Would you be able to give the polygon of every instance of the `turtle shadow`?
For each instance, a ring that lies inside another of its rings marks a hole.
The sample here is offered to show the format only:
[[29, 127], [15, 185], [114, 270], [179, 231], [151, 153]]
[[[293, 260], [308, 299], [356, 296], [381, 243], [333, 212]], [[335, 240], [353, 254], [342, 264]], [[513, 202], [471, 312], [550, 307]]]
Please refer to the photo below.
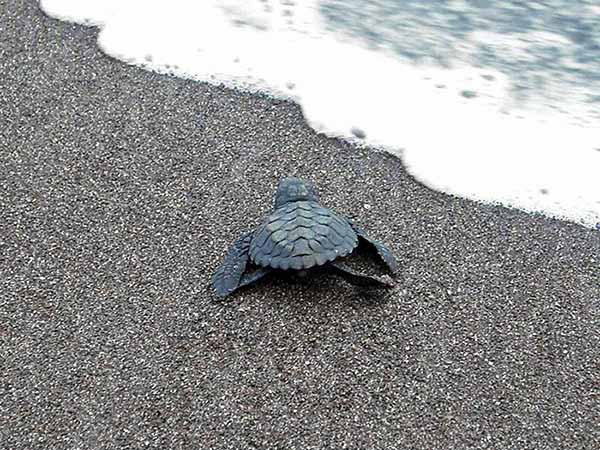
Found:
[[354, 288], [353, 293], [348, 300], [355, 304], [366, 307], [378, 306], [379, 305], [389, 303], [393, 297], [394, 288], [382, 289], [374, 289]]
[[287, 290], [291, 293], [299, 289], [310, 297], [304, 301], [320, 304], [325, 300], [327, 304], [336, 303], [372, 304], [372, 303], [388, 301], [390, 292], [393, 288], [369, 288], [356, 286], [344, 280], [340, 277], [330, 272], [327, 265], [303, 276], [292, 272], [282, 272], [272, 277], [272, 284], [278, 283], [279, 286]]
[[304, 277], [284, 272], [273, 272], [252, 284], [241, 288], [229, 297], [219, 298], [213, 294], [214, 304], [234, 305], [252, 298], [260, 298], [260, 302], [267, 302], [273, 306], [284, 305], [288, 307], [301, 304], [303, 308], [314, 308], [318, 310], [323, 307], [330, 307], [334, 304], [366, 308], [377, 307], [387, 303], [392, 299], [395, 288], [379, 289], [370, 289], [354, 286], [331, 274], [323, 273], [311, 274]]

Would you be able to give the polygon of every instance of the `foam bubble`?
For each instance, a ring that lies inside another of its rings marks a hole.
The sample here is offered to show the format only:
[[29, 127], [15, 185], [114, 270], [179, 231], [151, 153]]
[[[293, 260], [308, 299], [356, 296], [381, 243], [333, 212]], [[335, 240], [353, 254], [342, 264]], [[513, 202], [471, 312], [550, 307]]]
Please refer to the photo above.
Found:
[[[477, 68], [464, 64], [448, 69], [418, 66], [403, 61], [383, 48], [369, 48], [347, 36], [343, 37], [327, 30], [321, 21], [317, 1], [295, 1], [205, 0], [201, 2], [144, 0], [41, 0], [41, 6], [49, 14], [59, 18], [101, 25], [99, 44], [108, 55], [154, 70], [252, 91], [258, 90], [293, 99], [301, 105], [308, 123], [318, 131], [381, 147], [400, 154], [412, 174], [430, 187], [472, 199], [503, 204], [570, 220], [593, 227], [600, 221], [600, 130], [596, 124], [575, 123], [564, 115], [551, 115], [533, 105], [517, 106], [511, 96], [511, 83], [503, 73], [487, 68]], [[498, 36], [481, 32], [474, 37], [489, 42], [498, 42]], [[545, 35], [535, 35], [534, 41], [550, 39]], [[510, 46], [511, 51], [522, 51], [522, 47]]]
[[106, 24], [119, 8], [119, 5], [124, 2], [121, 0], [105, 0], [101, 1], [89, 0], [81, 0], [77, 1], [71, 0], [40, 0], [40, 7], [49, 15], [59, 19], [91, 25], [101, 25]]

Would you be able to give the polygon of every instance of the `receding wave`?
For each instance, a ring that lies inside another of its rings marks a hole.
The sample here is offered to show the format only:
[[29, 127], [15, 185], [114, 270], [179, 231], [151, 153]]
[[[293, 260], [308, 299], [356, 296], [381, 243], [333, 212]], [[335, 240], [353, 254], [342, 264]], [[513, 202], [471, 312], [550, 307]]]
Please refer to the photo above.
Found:
[[[488, 16], [475, 10], [465, 10], [465, 2], [445, 2], [444, 11], [431, 11], [432, 5], [416, 6], [411, 2], [315, 1], [233, 0], [192, 2], [185, 0], [41, 0], [41, 6], [50, 16], [100, 26], [99, 44], [106, 53], [121, 60], [151, 70], [252, 91], [262, 91], [299, 102], [308, 123], [319, 132], [371, 145], [400, 155], [411, 173], [428, 186], [448, 193], [485, 202], [493, 202], [565, 219], [593, 227], [600, 223], [600, 99], [594, 99], [593, 90], [600, 80], [579, 78], [595, 63], [569, 56], [560, 59], [561, 66], [538, 62], [539, 49], [556, 48], [555, 55], [576, 42], [576, 37], [539, 26], [522, 27], [509, 33], [485, 25]], [[465, 21], [459, 33], [448, 24], [453, 15]], [[523, 76], [530, 76], [524, 97]], [[533, 10], [524, 14], [544, 16]]]

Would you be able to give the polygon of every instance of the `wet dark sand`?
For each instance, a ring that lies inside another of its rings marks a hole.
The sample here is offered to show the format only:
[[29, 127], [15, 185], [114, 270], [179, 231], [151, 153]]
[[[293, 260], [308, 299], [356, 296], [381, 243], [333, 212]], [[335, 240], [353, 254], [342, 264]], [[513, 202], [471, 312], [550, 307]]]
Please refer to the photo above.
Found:
[[[300, 109], [292, 104], [144, 71], [105, 57], [95, 44], [96, 30], [45, 18], [33, 1], [11, 0], [0, 2], [0, 445], [1, 449], [199, 448], [504, 449], [594, 448], [597, 444], [598, 328], [600, 233], [575, 225], [500, 207], [483, 205], [434, 192], [413, 181], [398, 159], [318, 135], [304, 124]], [[340, 281], [324, 277], [307, 284], [268, 280], [242, 292], [227, 303], [215, 303], [207, 283], [230, 242], [268, 211], [277, 179], [290, 173], [316, 181], [326, 205], [352, 217], [396, 252], [402, 266], [397, 289], [378, 298], [366, 298]]]

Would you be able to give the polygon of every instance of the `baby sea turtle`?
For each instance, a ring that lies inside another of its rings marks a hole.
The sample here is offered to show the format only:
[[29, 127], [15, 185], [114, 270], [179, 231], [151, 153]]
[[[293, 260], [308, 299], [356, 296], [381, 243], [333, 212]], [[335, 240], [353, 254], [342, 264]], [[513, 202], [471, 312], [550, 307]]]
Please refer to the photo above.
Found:
[[352, 284], [364, 287], [391, 287], [390, 283], [379, 278], [358, 273], [343, 265], [340, 260], [353, 252], [359, 245], [372, 247], [393, 274], [397, 272], [398, 263], [388, 248], [366, 236], [365, 232], [347, 219], [320, 205], [316, 189], [309, 183], [297, 178], [291, 177], [279, 181], [273, 211], [256, 230], [244, 234], [236, 240], [229, 250], [222, 264], [213, 275], [213, 285], [219, 297], [224, 297], [241, 287], [249, 284], [274, 271], [295, 271], [301, 275], [319, 268], [331, 271]]

